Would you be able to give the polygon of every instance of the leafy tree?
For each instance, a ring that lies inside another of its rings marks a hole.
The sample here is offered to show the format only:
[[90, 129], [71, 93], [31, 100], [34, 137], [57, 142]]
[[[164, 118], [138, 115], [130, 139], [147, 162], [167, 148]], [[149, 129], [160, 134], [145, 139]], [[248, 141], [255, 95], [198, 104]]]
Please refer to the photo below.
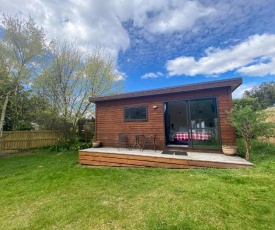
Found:
[[246, 106], [251, 106], [253, 110], [260, 110], [262, 106], [261, 105], [258, 100], [258, 98], [247, 98], [243, 97], [243, 98], [234, 99], [233, 101], [233, 105], [234, 109], [238, 109]]
[[1, 51], [0, 60], [0, 109], [1, 113], [0, 122], [0, 138], [2, 137], [2, 133], [6, 114], [6, 110], [8, 105], [9, 100], [11, 91], [12, 91], [12, 87], [11, 80], [8, 76], [11, 67], [9, 59], [7, 59], [5, 58], [7, 54], [7, 50], [3, 43], [0, 42], [0, 53]]
[[251, 105], [245, 105], [245, 106], [232, 109], [229, 113], [229, 120], [233, 127], [235, 127], [237, 134], [241, 136], [244, 139], [246, 151], [246, 160], [249, 160], [250, 156], [250, 153], [252, 145], [252, 141], [254, 138], [261, 137], [271, 137], [275, 135], [275, 127], [274, 123], [268, 122], [267, 119], [269, 115], [266, 111], [255, 111], [252, 107]]
[[[31, 90], [22, 90], [20, 93], [20, 98], [18, 99], [19, 105], [17, 108], [17, 112], [15, 115], [13, 108], [9, 105], [7, 106], [5, 123], [4, 126], [4, 130], [9, 131], [13, 131], [16, 126], [16, 130], [31, 130], [33, 127], [32, 123], [38, 123], [44, 113], [48, 108], [48, 106], [49, 106], [47, 102], [44, 98], [34, 94]], [[9, 103], [12, 103], [13, 97], [12, 97]]]
[[104, 57], [103, 53], [99, 50], [95, 50], [92, 54], [84, 55], [80, 48], [73, 43], [65, 41], [56, 40], [51, 45], [50, 53], [44, 63], [43, 69], [40, 75], [36, 80], [34, 86], [39, 94], [48, 100], [51, 106], [51, 111], [48, 111], [52, 118], [55, 118], [50, 123], [55, 125], [56, 121], [63, 122], [57, 127], [64, 127], [69, 138], [73, 138], [77, 129], [78, 120], [84, 117], [88, 118], [92, 113], [93, 108], [88, 99], [89, 96], [96, 96], [110, 94], [120, 92], [122, 88], [113, 64], [112, 60]]
[[245, 91], [244, 93], [244, 97], [247, 98], [257, 98], [261, 105], [261, 108], [264, 109], [268, 106], [274, 105], [275, 103], [275, 82], [271, 81], [273, 82], [265, 82], [254, 88], [248, 91]]
[[[38, 73], [37, 68], [43, 54], [46, 49], [45, 34], [43, 29], [37, 27], [34, 21], [31, 17], [27, 20], [19, 20], [18, 18], [3, 14], [0, 19], [4, 29], [4, 33], [0, 42], [0, 49], [1, 55], [0, 59], [1, 67], [1, 76], [7, 84], [0, 86], [1, 96], [1, 111], [0, 134], [1, 136], [6, 115], [7, 105], [15, 118], [14, 121], [20, 122], [20, 113], [23, 111], [20, 109], [21, 103], [21, 95], [24, 90], [30, 84], [30, 80]], [[13, 129], [15, 129], [17, 125], [15, 122]]]

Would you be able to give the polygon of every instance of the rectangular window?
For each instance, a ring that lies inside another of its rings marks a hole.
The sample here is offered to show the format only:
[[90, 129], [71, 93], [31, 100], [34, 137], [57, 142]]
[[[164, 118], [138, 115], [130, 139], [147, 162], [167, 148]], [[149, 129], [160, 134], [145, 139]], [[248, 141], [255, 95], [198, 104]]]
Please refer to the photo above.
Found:
[[124, 121], [147, 121], [147, 106], [141, 106], [137, 107], [128, 107], [124, 108]]

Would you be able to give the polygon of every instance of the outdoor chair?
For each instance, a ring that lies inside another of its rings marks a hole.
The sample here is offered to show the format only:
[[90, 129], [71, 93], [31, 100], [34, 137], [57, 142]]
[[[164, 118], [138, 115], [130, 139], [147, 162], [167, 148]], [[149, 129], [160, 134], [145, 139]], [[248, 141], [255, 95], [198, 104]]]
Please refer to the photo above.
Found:
[[145, 136], [143, 144], [142, 152], [145, 148], [146, 143], [148, 143], [152, 145], [154, 149], [155, 153], [156, 152], [155, 143], [157, 134], [152, 134], [154, 135]]
[[119, 133], [118, 136], [118, 143], [117, 141], [118, 145], [118, 151], [120, 148], [120, 143], [125, 143], [125, 147], [129, 149], [130, 150], [131, 148], [130, 143], [129, 143], [127, 135], [124, 133]]

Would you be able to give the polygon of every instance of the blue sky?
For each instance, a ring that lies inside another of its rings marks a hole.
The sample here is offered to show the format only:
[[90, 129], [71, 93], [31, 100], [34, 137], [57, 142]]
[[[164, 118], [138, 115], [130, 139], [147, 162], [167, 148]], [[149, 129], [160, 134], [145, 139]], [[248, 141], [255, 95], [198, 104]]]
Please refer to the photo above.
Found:
[[12, 15], [17, 14], [20, 19], [29, 15], [34, 18], [38, 25], [43, 27], [47, 32], [49, 38], [60, 36], [67, 39], [76, 39], [80, 46], [101, 47], [115, 60], [115, 67], [119, 72], [126, 91], [135, 91], [230, 78], [243, 77], [243, 85], [234, 93], [234, 97], [240, 97], [245, 89], [249, 89], [263, 82], [275, 81], [275, 0], [199, 0], [195, 1], [175, 0], [115, 0], [111, 1], [97, 0], [42, 0], [0, 0], [1, 11]]

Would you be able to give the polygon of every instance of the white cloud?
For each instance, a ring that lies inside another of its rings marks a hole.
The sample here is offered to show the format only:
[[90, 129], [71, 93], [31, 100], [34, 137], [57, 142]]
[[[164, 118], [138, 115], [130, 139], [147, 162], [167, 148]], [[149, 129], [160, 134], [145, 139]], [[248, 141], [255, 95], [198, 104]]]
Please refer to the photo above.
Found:
[[120, 71], [116, 69], [116, 74], [115, 81], [121, 81], [126, 80], [127, 76], [126, 73]]
[[126, 50], [130, 44], [130, 40], [127, 32], [123, 27], [114, 10], [112, 5], [104, 2], [95, 0], [91, 1], [79, 0], [72, 1], [68, 0], [61, 1], [49, 0], [45, 1], [35, 0], [22, 0], [19, 2], [15, 0], [12, 0], [1, 3], [1, 10], [4, 12], [12, 15], [17, 14], [20, 19], [26, 18], [30, 15], [35, 20], [37, 24], [45, 29], [48, 36], [48, 38], [55, 38], [58, 36], [62, 38], [75, 40], [76, 39], [80, 46], [86, 46], [104, 48], [112, 57], [116, 58], [120, 50]]
[[[236, 70], [237, 72], [251, 76], [263, 76], [269, 74], [274, 74], [275, 70], [275, 34], [267, 34], [259, 35], [255, 35], [250, 37], [237, 45], [224, 49], [210, 47], [205, 50], [205, 56], [197, 60], [193, 57], [183, 56], [177, 58], [173, 60], [167, 60], [166, 67], [170, 76], [177, 75], [183, 75], [194, 76], [200, 74], [204, 74], [208, 75], [215, 74], [221, 74], [230, 71]], [[270, 61], [266, 64], [266, 59]]]
[[260, 77], [267, 75], [275, 75], [275, 58], [271, 58], [268, 63], [259, 63], [254, 65], [246, 66], [248, 67], [243, 67], [238, 70], [238, 72], [247, 76], [262, 76]]
[[121, 81], [125, 80], [125, 77], [122, 75], [118, 75], [117, 77], [116, 75], [115, 81]]
[[130, 45], [130, 40], [129, 35], [123, 26], [123, 22], [132, 21], [135, 27], [141, 28], [150, 33], [162, 33], [178, 31], [192, 27], [197, 19], [211, 14], [215, 11], [213, 7], [207, 7], [200, 4], [196, 1], [189, 1], [175, 0], [171, 1], [163, 0], [130, 0], [111, 1], [85, 0], [65, 0], [61, 1], [51, 0], [19, 0], [10, 0], [1, 2], [1, 11], [12, 15], [17, 14], [21, 19], [30, 16], [34, 18], [38, 25], [43, 27], [46, 31], [49, 38], [54, 38], [59, 35], [62, 38], [76, 38], [80, 45], [84, 46], [88, 44], [92, 47], [102, 47], [116, 58], [119, 51], [128, 49]]
[[181, 31], [185, 29], [191, 28], [199, 18], [210, 15], [215, 12], [215, 9], [210, 7], [204, 7], [196, 1], [174, 1], [170, 5], [166, 5], [162, 8], [158, 8], [158, 13], [155, 17], [149, 18], [148, 16], [148, 22], [144, 26], [150, 31], [154, 33], [164, 33], [168, 32]]
[[149, 72], [151, 73], [147, 73], [142, 76], [141, 75], [141, 79], [156, 78], [158, 78], [164, 75], [160, 72], [155, 72], [157, 73]]

